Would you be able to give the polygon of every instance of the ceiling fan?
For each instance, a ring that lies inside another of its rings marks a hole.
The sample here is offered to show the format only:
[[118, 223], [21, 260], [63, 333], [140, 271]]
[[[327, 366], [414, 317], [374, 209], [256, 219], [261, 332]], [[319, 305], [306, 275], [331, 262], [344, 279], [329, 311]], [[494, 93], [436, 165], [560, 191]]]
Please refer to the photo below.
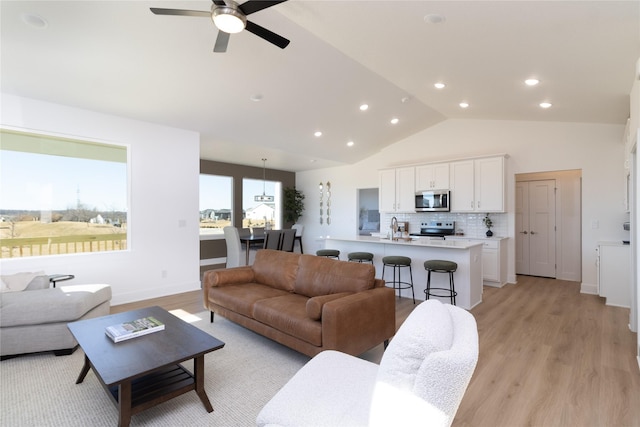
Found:
[[157, 15], [174, 15], [183, 16], [206, 17], [211, 18], [219, 31], [214, 47], [214, 52], [226, 52], [230, 34], [240, 32], [245, 29], [250, 32], [283, 49], [291, 42], [289, 40], [259, 25], [247, 20], [246, 16], [259, 11], [283, 2], [287, 0], [250, 0], [240, 5], [232, 0], [212, 0], [213, 4], [210, 11], [201, 11], [176, 9], [150, 8], [151, 12]]

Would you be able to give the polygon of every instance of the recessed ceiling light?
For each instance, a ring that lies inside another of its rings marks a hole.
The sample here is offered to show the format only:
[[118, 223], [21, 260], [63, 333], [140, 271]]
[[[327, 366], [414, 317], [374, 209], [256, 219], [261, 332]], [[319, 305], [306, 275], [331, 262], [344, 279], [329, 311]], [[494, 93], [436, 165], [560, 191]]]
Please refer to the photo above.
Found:
[[401, 101], [402, 103], [406, 103], [410, 101], [412, 99], [408, 96], [404, 96], [406, 97], [401, 98]]
[[551, 103], [547, 102], [542, 102], [538, 105], [542, 108], [546, 109], [551, 107], [552, 105]]
[[25, 13], [21, 15], [23, 22], [33, 27], [38, 28], [46, 28], [48, 25], [47, 21], [39, 15], [27, 13]]
[[442, 89], [446, 86], [445, 84], [441, 82], [438, 82], [434, 84], [434, 87], [438, 89]]
[[316, 159], [312, 159], [311, 158], [310, 163], [315, 163], [316, 161]]
[[469, 107], [469, 103], [465, 102], [461, 102], [460, 104], [459, 102], [459, 106], [462, 108], [467, 108]]
[[368, 110], [369, 106], [368, 104], [364, 104], [360, 105], [359, 109], [362, 111], [364, 111]]
[[529, 86], [534, 86], [538, 84], [539, 84], [539, 80], [534, 78], [530, 78], [530, 79], [525, 80], [525, 84]]
[[442, 15], [438, 14], [429, 14], [425, 16], [424, 17], [424, 21], [429, 24], [439, 24], [445, 22], [446, 18]]
[[316, 131], [314, 134], [315, 137], [319, 137], [322, 136], [322, 132], [320, 131]]
[[256, 95], [252, 95], [250, 98], [252, 101], [257, 102], [261, 101], [263, 99], [263, 95], [259, 94], [254, 94]]
[[348, 141], [346, 145], [349, 147], [355, 146], [354, 145], [354, 141]]
[[394, 117], [394, 119], [393, 117], [390, 121], [390, 123], [395, 125], [396, 124], [399, 122], [399, 119]]

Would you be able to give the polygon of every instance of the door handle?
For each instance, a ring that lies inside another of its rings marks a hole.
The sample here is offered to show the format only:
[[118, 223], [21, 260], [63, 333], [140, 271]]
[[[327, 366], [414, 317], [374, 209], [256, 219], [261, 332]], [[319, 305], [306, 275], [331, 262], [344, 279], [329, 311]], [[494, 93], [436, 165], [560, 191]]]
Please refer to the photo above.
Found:
[[527, 231], [522, 231], [519, 233], [524, 234], [526, 235], [527, 233], [528, 235]]

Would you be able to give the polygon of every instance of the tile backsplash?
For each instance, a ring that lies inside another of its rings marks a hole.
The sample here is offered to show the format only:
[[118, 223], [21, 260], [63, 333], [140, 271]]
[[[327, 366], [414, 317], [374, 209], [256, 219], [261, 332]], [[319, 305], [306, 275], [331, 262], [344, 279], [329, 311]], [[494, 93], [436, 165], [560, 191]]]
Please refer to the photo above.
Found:
[[[435, 212], [431, 213], [414, 213], [398, 214], [380, 213], [380, 232], [384, 232], [389, 231], [392, 217], [395, 216], [399, 222], [409, 222], [409, 233], [417, 233], [420, 229], [421, 223], [431, 221], [455, 221], [456, 233], [463, 233], [466, 237], [477, 238], [486, 237], [487, 230], [482, 221], [487, 213], [461, 213]], [[490, 217], [493, 223], [492, 230], [495, 236], [503, 237], [507, 235], [507, 213], [491, 213]]]

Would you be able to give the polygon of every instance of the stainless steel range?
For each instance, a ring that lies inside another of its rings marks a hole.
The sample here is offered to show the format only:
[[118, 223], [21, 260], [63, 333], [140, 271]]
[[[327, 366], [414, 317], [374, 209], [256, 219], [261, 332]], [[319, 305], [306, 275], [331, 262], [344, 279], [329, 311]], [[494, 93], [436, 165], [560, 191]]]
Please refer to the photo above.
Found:
[[446, 236], [451, 236], [455, 234], [455, 222], [453, 221], [448, 222], [440, 221], [430, 221], [421, 223], [420, 232], [410, 234], [413, 236], [424, 236], [446, 238]]

